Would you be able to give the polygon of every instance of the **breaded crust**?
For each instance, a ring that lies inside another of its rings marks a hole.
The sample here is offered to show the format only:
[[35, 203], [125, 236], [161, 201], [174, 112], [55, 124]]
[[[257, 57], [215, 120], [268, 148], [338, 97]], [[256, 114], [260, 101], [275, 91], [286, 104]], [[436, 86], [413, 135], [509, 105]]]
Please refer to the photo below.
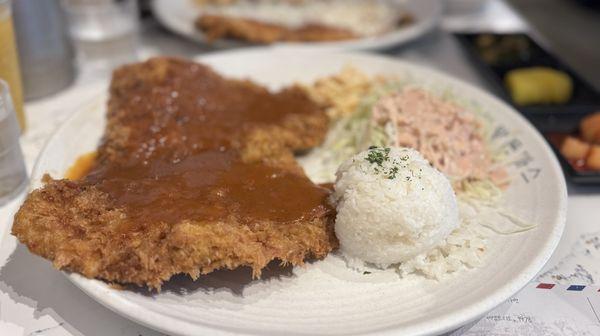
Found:
[[195, 27], [204, 33], [208, 41], [212, 41], [223, 38], [231, 38], [248, 42], [265, 44], [283, 41], [292, 42], [318, 42], [347, 40], [357, 38], [356, 34], [350, 31], [345, 29], [315, 24], [307, 24], [297, 28], [291, 28], [276, 24], [266, 23], [251, 19], [232, 17], [220, 15], [212, 15], [205, 14], [197, 18], [195, 22]]
[[234, 269], [240, 266], [251, 266], [256, 277], [271, 260], [277, 259], [283, 262], [301, 266], [306, 258], [324, 258], [337, 244], [331, 223], [331, 214], [310, 221], [291, 225], [266, 222], [257, 222], [250, 225], [240, 225], [233, 219], [220, 222], [185, 221], [170, 225], [163, 223], [152, 223], [142, 232], [120, 235], [119, 228], [127, 219], [123, 211], [114, 208], [108, 196], [92, 187], [82, 187], [75, 181], [48, 179], [44, 187], [31, 193], [16, 215], [12, 233], [34, 253], [52, 261], [56, 268], [77, 272], [89, 278], [97, 278], [124, 284], [128, 283], [160, 289], [162, 283], [176, 274], [185, 273], [195, 279], [201, 274], [206, 274], [218, 269]]
[[[44, 186], [30, 194], [15, 216], [12, 233], [34, 253], [52, 261], [56, 268], [78, 272], [85, 276], [122, 284], [134, 284], [160, 290], [161, 284], [176, 274], [185, 273], [194, 278], [218, 269], [232, 269], [242, 266], [251, 266], [256, 277], [272, 259], [300, 266], [306, 258], [322, 258], [338, 245], [333, 230], [333, 211], [322, 211], [309, 218], [291, 223], [282, 223], [268, 220], [242, 221], [232, 216], [215, 220], [182, 220], [175, 223], [149, 222], [134, 230], [122, 230], [131, 224], [127, 212], [117, 206], [111, 196], [96, 185], [79, 181], [55, 180], [46, 175]], [[135, 155], [146, 141], [144, 127], [152, 124], [155, 119], [162, 120], [166, 113], [150, 103], [147, 109], [134, 104], [135, 96], [168, 85], [175, 77], [193, 80], [193, 74], [189, 74], [189, 68], [197, 66], [201, 69], [196, 75], [205, 79], [214, 75], [209, 81], [226, 80], [204, 66], [177, 59], [157, 58], [146, 62], [124, 67], [115, 72], [111, 88], [107, 127], [99, 150], [99, 166], [148, 158]], [[293, 157], [293, 150], [310, 148], [321, 143], [327, 129], [327, 118], [321, 109], [316, 108], [295, 114], [289, 114], [278, 123], [265, 125], [257, 124], [248, 125], [230, 145], [236, 147], [245, 162], [263, 162], [303, 176], [303, 172]], [[167, 147], [162, 153], [184, 157], [194, 151], [187, 142], [175, 141], [187, 130], [174, 128], [172, 133], [165, 133]], [[248, 81], [230, 81], [235, 90], [266, 90]], [[197, 92], [198, 98], [202, 98], [202, 92]]]

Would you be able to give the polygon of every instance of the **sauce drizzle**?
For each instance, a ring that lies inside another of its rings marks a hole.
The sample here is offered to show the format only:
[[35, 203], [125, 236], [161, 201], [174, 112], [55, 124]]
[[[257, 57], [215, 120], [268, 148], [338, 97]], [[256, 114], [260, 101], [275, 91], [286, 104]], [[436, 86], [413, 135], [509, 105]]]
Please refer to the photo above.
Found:
[[[249, 225], [257, 221], [269, 221], [279, 223], [291, 223], [323, 216], [333, 210], [328, 202], [329, 190], [314, 184], [299, 170], [295, 163], [273, 164], [261, 159], [249, 160], [244, 158], [243, 152], [257, 148], [246, 148], [248, 136], [257, 132], [271, 132], [276, 128], [283, 128], [289, 115], [301, 118], [323, 112], [299, 89], [287, 89], [275, 94], [250, 82], [225, 79], [202, 65], [184, 61], [172, 60], [164, 75], [149, 79], [140, 75], [139, 80], [122, 80], [123, 73], [116, 72], [111, 88], [111, 100], [109, 104], [109, 132], [112, 125], [125, 130], [126, 140], [115, 144], [114, 136], [106, 136], [99, 150], [98, 158], [79, 183], [95, 187], [108, 194], [115, 207], [124, 209], [129, 221], [121, 230], [128, 231], [143, 230], [145, 226], [160, 222], [172, 224], [187, 220], [202, 222], [225, 222]], [[269, 142], [277, 143], [278, 138], [267, 136]], [[68, 175], [76, 176], [77, 170], [72, 169]]]

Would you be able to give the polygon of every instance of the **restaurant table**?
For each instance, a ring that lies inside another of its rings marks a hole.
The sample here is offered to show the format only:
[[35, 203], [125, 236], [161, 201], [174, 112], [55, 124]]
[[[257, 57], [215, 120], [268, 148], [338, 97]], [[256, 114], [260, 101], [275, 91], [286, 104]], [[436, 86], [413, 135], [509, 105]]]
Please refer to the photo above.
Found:
[[[56, 271], [48, 261], [33, 255], [9, 233], [13, 215], [25, 195], [21, 196], [0, 209], [0, 335], [43, 335], [47, 336], [68, 335], [100, 336], [106, 335], [117, 336], [162, 335], [157, 332], [130, 321], [95, 302], [73, 284], [60, 272]], [[528, 31], [537, 36], [521, 17], [502, 0], [490, 0], [481, 8], [470, 13], [457, 12], [450, 9], [443, 17], [439, 28], [417, 40], [405, 45], [383, 51], [383, 54], [434, 68], [467, 81], [493, 93], [493, 88], [479, 75], [456, 40], [451, 36], [451, 31], [482, 30], [509, 31]], [[577, 187], [569, 184], [567, 225], [559, 246], [550, 260], [534, 281], [568, 284], [597, 285], [600, 281], [600, 187]], [[20, 141], [30, 170], [44, 144], [56, 128], [74, 111], [106, 87], [110, 74], [89, 71], [83, 67], [75, 84], [70, 88], [58, 94], [26, 105], [29, 128]], [[140, 58], [163, 54], [192, 57], [212, 50], [163, 30], [152, 18], [143, 20], [140, 35]]]

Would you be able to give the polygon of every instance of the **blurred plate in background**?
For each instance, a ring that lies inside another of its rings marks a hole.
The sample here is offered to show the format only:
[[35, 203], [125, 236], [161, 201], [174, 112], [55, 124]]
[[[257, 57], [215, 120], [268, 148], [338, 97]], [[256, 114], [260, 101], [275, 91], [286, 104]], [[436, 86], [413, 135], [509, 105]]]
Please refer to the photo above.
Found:
[[[414, 22], [400, 27], [384, 35], [358, 39], [335, 42], [278, 43], [274, 45], [291, 45], [311, 48], [333, 50], [361, 50], [380, 49], [409, 42], [425, 34], [436, 26], [442, 14], [442, 2], [437, 0], [407, 0], [403, 1], [391, 0], [397, 2], [413, 17]], [[153, 12], [158, 21], [168, 29], [180, 35], [201, 43], [208, 43], [203, 34], [194, 27], [194, 22], [203, 10], [192, 0], [153, 0], [152, 5]], [[243, 41], [227, 40], [216, 40], [210, 44], [218, 48], [237, 47], [251, 45]]]

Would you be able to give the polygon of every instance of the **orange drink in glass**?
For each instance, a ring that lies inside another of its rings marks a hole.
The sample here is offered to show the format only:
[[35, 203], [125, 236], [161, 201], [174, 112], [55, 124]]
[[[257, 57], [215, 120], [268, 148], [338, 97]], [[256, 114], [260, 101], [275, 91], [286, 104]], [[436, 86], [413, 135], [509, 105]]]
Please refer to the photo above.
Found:
[[25, 130], [26, 124], [23, 106], [23, 95], [21, 77], [19, 66], [17, 49], [16, 45], [11, 12], [10, 0], [0, 0], [0, 78], [8, 83], [16, 112], [17, 118], [22, 131]]

